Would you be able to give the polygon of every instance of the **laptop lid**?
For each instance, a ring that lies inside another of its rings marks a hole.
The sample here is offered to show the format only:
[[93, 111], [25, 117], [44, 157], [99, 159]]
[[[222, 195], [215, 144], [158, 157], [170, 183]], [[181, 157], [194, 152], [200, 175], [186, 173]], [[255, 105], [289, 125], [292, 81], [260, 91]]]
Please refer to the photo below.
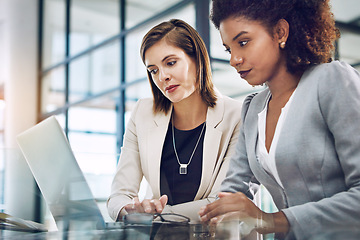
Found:
[[59, 222], [66, 227], [77, 222], [81, 223], [82, 228], [92, 229], [105, 228], [105, 223], [98, 206], [71, 149], [63, 130], [54, 116], [48, 118], [17, 136], [17, 141], [44, 198], [59, 228]]

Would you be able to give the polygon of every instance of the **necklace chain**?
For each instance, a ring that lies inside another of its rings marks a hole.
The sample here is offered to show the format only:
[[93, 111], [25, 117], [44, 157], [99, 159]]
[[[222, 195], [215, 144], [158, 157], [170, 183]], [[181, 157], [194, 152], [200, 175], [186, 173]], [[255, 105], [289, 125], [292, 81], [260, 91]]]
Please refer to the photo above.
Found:
[[203, 126], [200, 134], [196, 144], [193, 151], [187, 164], [182, 164], [179, 159], [176, 148], [174, 133], [174, 130], [173, 117], [171, 122], [172, 124], [172, 132], [173, 146], [177, 161], [180, 166], [179, 173], [182, 174], [187, 174], [187, 167], [191, 162], [194, 154], [200, 141], [201, 137], [205, 127], [205, 124], [206, 122], [203, 123]]

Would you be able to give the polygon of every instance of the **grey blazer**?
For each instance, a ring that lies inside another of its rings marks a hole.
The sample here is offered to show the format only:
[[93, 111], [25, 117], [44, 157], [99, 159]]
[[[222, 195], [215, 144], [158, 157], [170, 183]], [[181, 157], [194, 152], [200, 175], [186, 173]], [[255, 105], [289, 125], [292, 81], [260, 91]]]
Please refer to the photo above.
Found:
[[284, 185], [284, 189], [265, 171], [257, 159], [255, 153], [258, 136], [257, 119], [258, 113], [265, 109], [266, 99], [270, 92], [266, 89], [258, 94], [249, 96], [244, 102], [242, 113], [243, 125], [241, 126], [239, 139], [235, 153], [231, 160], [226, 179], [222, 183], [221, 190], [233, 192], [241, 191], [252, 199], [249, 182], [255, 182], [263, 184], [269, 191], [276, 205], [286, 216], [291, 226], [287, 239], [311, 239], [327, 232], [360, 227], [360, 76], [358, 72], [346, 63], [336, 61], [314, 67], [304, 73], [299, 83], [286, 119], [282, 129], [276, 151], [276, 164], [281, 181]]

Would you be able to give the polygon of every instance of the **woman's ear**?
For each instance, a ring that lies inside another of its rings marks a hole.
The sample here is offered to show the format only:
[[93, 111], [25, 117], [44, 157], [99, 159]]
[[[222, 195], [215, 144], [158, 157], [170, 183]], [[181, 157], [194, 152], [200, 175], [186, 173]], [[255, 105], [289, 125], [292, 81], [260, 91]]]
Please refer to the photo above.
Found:
[[280, 19], [275, 26], [274, 31], [274, 39], [278, 41], [280, 43], [285, 42], [285, 44], [287, 40], [289, 35], [289, 23], [284, 19]]

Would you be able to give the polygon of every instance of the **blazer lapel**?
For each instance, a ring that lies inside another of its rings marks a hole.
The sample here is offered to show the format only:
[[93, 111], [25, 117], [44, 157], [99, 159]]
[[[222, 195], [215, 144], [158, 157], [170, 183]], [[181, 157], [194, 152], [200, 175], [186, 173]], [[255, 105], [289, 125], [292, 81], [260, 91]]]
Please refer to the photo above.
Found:
[[[304, 125], [298, 123], [300, 114], [308, 103], [304, 101], [304, 96], [308, 96], [306, 95], [309, 94], [309, 89], [310, 84], [306, 85], [306, 79], [303, 75], [294, 93], [294, 95], [280, 134], [275, 154], [276, 164], [278, 171], [280, 179], [287, 179], [295, 176], [299, 172], [298, 169], [305, 171], [309, 171], [307, 167], [304, 167], [305, 161], [294, 161], [300, 156], [293, 157], [290, 159], [284, 159], [284, 156], [288, 156], [287, 152], [291, 151], [295, 152], [296, 150], [293, 148], [300, 147], [293, 144], [293, 142], [298, 140], [298, 138], [305, 130], [301, 129]], [[284, 188], [287, 183], [286, 181], [282, 181]], [[293, 141], [289, 141], [290, 138]], [[301, 178], [304, 176], [298, 176]]]
[[258, 140], [258, 114], [264, 109], [268, 98], [270, 93], [271, 92], [267, 89], [262, 92], [258, 94], [257, 98], [252, 100], [252, 101], [245, 119], [244, 128], [246, 138], [248, 142], [247, 147], [248, 159], [251, 169], [256, 176], [258, 181], [265, 182], [275, 182], [274, 178], [272, 177], [266, 172], [257, 158], [256, 153], [257, 144]]
[[223, 120], [224, 110], [224, 102], [222, 98], [218, 98], [217, 103], [214, 108], [208, 108], [207, 116], [206, 121], [206, 128], [204, 140], [203, 151], [203, 158], [201, 182], [197, 193], [194, 200], [200, 199], [206, 192], [210, 184], [214, 177], [215, 177], [213, 173], [217, 171], [220, 166], [218, 157], [220, 153], [219, 153], [221, 137], [222, 137], [222, 132], [217, 129], [218, 124]]
[[257, 104], [253, 102], [253, 105], [250, 105], [244, 122], [244, 131], [247, 141], [250, 144], [246, 144], [247, 146], [247, 150], [248, 160], [250, 165], [253, 172], [258, 171], [262, 172], [263, 170], [256, 156], [256, 148], [258, 140], [258, 114], [262, 111], [265, 106], [264, 101], [258, 101], [258, 103]]
[[149, 173], [148, 172], [149, 178], [149, 183], [152, 187], [154, 197], [156, 198], [160, 197], [160, 168], [163, 146], [166, 135], [170, 119], [172, 112], [172, 106], [171, 109], [167, 115], [161, 114], [156, 114], [154, 118], [154, 127], [148, 129], [147, 136], [147, 157]]

